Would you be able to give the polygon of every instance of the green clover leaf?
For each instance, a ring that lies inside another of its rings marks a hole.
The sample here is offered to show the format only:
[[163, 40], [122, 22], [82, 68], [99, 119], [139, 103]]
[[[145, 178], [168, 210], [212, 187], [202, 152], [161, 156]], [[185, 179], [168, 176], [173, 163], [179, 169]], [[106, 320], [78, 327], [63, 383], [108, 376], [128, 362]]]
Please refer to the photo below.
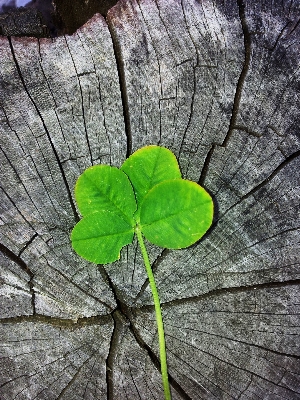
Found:
[[181, 178], [181, 174], [177, 160], [174, 154], [166, 148], [152, 145], [141, 148], [134, 153], [125, 161], [121, 167], [121, 170], [126, 173], [130, 180], [134, 189], [135, 195], [139, 207], [143, 199], [152, 187], [165, 180]]
[[121, 248], [132, 242], [135, 228], [138, 223], [139, 228], [148, 241], [159, 246], [172, 249], [178, 249], [188, 247], [200, 239], [211, 225], [213, 214], [213, 203], [209, 194], [200, 186], [194, 182], [182, 179], [176, 158], [170, 150], [157, 146], [146, 146], [133, 153], [124, 163], [120, 169], [106, 165], [99, 165], [88, 168], [78, 179], [75, 188], [75, 196], [80, 212], [84, 218], [76, 225], [71, 234], [71, 239], [74, 250], [84, 258], [95, 263], [107, 264], [116, 261], [119, 257]]
[[145, 197], [141, 205], [140, 218], [140, 224], [142, 232], [148, 241], [161, 247], [172, 249], [178, 249], [187, 247], [193, 244], [203, 236], [210, 226], [212, 222], [213, 210], [213, 204], [210, 195], [200, 186], [194, 182], [181, 179], [164, 181], [153, 187]]
[[134, 229], [135, 223], [133, 215], [137, 207], [132, 186], [126, 174], [121, 171], [117, 168], [106, 165], [97, 165], [87, 169], [77, 180], [75, 188], [75, 197], [80, 211], [84, 218], [75, 226], [71, 234], [71, 238], [73, 249], [81, 256], [87, 260], [99, 264], [106, 264], [116, 261], [120, 256], [121, 248], [132, 242], [134, 234]]
[[126, 174], [125, 174], [117, 168], [106, 165], [98, 165], [87, 168], [81, 176], [77, 180], [75, 188], [75, 197], [80, 213], [84, 216], [88, 215], [96, 211], [111, 211], [120, 215], [129, 221], [133, 221], [132, 217], [137, 207], [134, 192], [133, 194], [132, 186]]
[[74, 228], [71, 235], [72, 244], [75, 251], [81, 256], [87, 260], [99, 264], [106, 264], [116, 261], [120, 256], [120, 251], [122, 247], [132, 242], [134, 234], [134, 226], [127, 221], [118, 214], [110, 211], [99, 211], [85, 216]]
[[175, 155], [169, 150], [163, 147], [155, 146], [147, 146], [136, 151], [125, 161], [120, 169], [106, 165], [99, 165], [88, 168], [78, 179], [75, 188], [75, 196], [79, 210], [83, 217], [72, 230], [71, 239], [73, 249], [81, 256], [87, 260], [98, 264], [105, 264], [113, 262], [119, 259], [121, 248], [133, 242], [134, 233], [137, 237], [143, 257], [153, 297], [158, 330], [162, 379], [166, 400], [171, 399], [168, 377], [164, 330], [159, 298], [153, 274], [144, 242], [143, 235], [150, 242], [156, 245], [171, 249], [178, 249], [187, 247], [198, 241], [207, 231], [212, 224], [213, 216], [213, 200], [206, 190], [194, 182], [182, 179], [179, 167]]

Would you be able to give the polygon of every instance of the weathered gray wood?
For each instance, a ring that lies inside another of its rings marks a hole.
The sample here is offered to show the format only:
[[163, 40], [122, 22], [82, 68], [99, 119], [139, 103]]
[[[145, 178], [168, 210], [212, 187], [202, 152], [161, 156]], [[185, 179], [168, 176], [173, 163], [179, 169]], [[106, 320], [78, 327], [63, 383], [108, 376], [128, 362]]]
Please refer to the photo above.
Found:
[[107, 21], [97, 15], [74, 35], [54, 39], [0, 38], [1, 76], [0, 102], [1, 122], [1, 249], [4, 260], [1, 265], [1, 343], [4, 357], [0, 390], [1, 398], [48, 399], [159, 399], [163, 397], [158, 366], [158, 344], [151, 295], [136, 242], [122, 251], [120, 261], [104, 268], [84, 262], [71, 251], [69, 234], [78, 217], [73, 198], [73, 187], [78, 175], [90, 164], [107, 163], [119, 166], [128, 153], [146, 144], [155, 143], [167, 146], [177, 155], [185, 177], [200, 182], [213, 194], [216, 208], [214, 226], [199, 243], [186, 250], [167, 251], [148, 245], [163, 308], [173, 399], [300, 399], [299, 296], [299, 118], [299, 73], [300, 1], [266, 1], [122, 0], [108, 12]]
[[32, 315], [32, 293], [30, 292], [30, 288], [28, 284], [29, 277], [27, 273], [21, 269], [19, 265], [6, 257], [1, 252], [0, 282], [1, 282], [0, 291], [1, 301], [0, 318], [9, 318], [21, 315]]
[[[186, 391], [190, 398], [211, 399], [219, 398], [250, 399], [268, 398], [277, 399], [299, 399], [300, 380], [299, 375], [299, 340], [295, 339], [299, 334], [299, 317], [295, 309], [299, 308], [295, 303], [299, 295], [299, 286], [290, 284], [282, 287], [263, 287], [218, 291], [186, 301], [170, 303], [164, 307], [165, 325], [168, 348], [168, 357], [170, 368], [170, 373]], [[147, 310], [138, 313], [134, 322], [146, 343], [157, 348], [156, 340], [152, 341], [155, 334], [155, 316]]]
[[[127, 318], [117, 312], [114, 314], [115, 324], [115, 329], [109, 358], [107, 363], [110, 373], [108, 380], [111, 391], [109, 391], [110, 397], [117, 400], [141, 398], [158, 399], [163, 399], [164, 397], [160, 374], [156, 366], [152, 361], [148, 354], [147, 349], [142, 346], [137, 334], [130, 329], [130, 324]], [[183, 398], [171, 387], [172, 397], [174, 400]]]
[[20, 398], [25, 399], [56, 399], [60, 398], [69, 399], [90, 399], [105, 398], [107, 393], [106, 380], [106, 360], [109, 348], [109, 342], [113, 327], [112, 317], [105, 317], [101, 323], [96, 320], [93, 325], [82, 325], [77, 327], [63, 326], [62, 321], [27, 321], [23, 323], [12, 323], [2, 324], [0, 329], [2, 346], [4, 345], [5, 355], [2, 359], [1, 376], [1, 398], [6, 399]]
[[112, 294], [96, 268], [86, 269], [87, 263], [75, 256], [69, 246], [69, 234], [78, 216], [72, 199], [74, 184], [79, 174], [92, 163], [107, 163], [120, 164], [126, 153], [126, 146], [117, 73], [110, 37], [103, 19], [99, 17], [73, 36], [66, 38], [62, 37], [53, 42], [47, 39], [11, 39], [11, 47], [8, 38], [1, 38], [2, 72], [3, 83], [9, 85], [1, 94], [1, 136], [2, 146], [1, 157], [3, 201], [4, 209], [2, 213], [3, 231], [2, 244], [21, 259], [34, 275], [35, 297], [35, 311], [40, 314], [70, 318], [78, 318], [110, 312], [115, 305]]

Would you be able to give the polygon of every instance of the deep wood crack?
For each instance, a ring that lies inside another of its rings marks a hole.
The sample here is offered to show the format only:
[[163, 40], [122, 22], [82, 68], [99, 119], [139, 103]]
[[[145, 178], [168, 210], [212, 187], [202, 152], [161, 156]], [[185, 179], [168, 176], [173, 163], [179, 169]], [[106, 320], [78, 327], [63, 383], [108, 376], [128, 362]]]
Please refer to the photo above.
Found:
[[117, 33], [115, 32], [115, 28], [112, 20], [109, 13], [108, 14], [106, 20], [112, 41], [114, 54], [117, 67], [121, 97], [123, 114], [125, 127], [125, 132], [127, 140], [127, 147], [126, 156], [127, 158], [131, 155], [132, 151], [132, 138], [130, 118], [128, 97], [127, 92], [127, 88], [125, 74], [125, 69], [121, 46], [120, 45]]
[[[113, 375], [115, 360], [120, 339], [121, 336], [125, 329], [129, 329], [133, 335], [140, 348], [146, 351], [154, 366], [160, 371], [160, 363], [159, 359], [148, 345], [143, 340], [135, 326], [134, 321], [134, 309], [130, 308], [126, 304], [121, 302], [117, 294], [117, 290], [103, 266], [98, 266], [102, 270], [102, 274], [106, 277], [105, 281], [109, 282], [109, 285], [114, 295], [115, 300], [117, 304], [117, 309], [112, 314], [114, 321], [114, 331], [111, 340], [110, 347], [106, 363], [106, 374], [107, 386], [108, 400], [114, 400], [113, 394], [114, 392], [113, 381], [114, 383]], [[185, 400], [191, 400], [187, 394], [177, 381], [169, 374], [169, 381], [171, 385], [181, 396]]]
[[11, 52], [18, 74], [25, 91], [33, 105], [41, 121], [48, 138], [50, 145], [54, 155], [62, 177], [68, 196], [69, 202], [71, 206], [73, 213], [75, 221], [78, 222], [80, 218], [77, 212], [67, 180], [63, 167], [58, 155], [57, 151], [51, 138], [50, 134], [43, 118], [39, 109], [35, 103], [33, 99], [28, 90], [25, 82], [18, 62], [15, 53], [12, 43], [11, 37], [8, 37], [8, 40]]
[[61, 328], [69, 329], [73, 330], [75, 329], [79, 329], [85, 326], [102, 325], [108, 324], [111, 320], [111, 315], [85, 317], [76, 319], [77, 320], [48, 316], [35, 313], [35, 315], [27, 315], [14, 317], [2, 318], [0, 319], [0, 323], [5, 324], [17, 323], [28, 322], [47, 324]]
[[245, 12], [245, 5], [244, 0], [237, 0], [242, 29], [244, 36], [244, 47], [245, 55], [244, 64], [240, 75], [237, 84], [234, 100], [231, 118], [227, 135], [223, 141], [222, 145], [224, 148], [227, 144], [236, 125], [240, 104], [245, 79], [248, 73], [250, 63], [251, 55], [251, 37], [246, 19]]
[[[21, 252], [17, 255], [12, 252], [12, 251], [2, 244], [0, 242], [0, 252], [1, 252], [9, 259], [18, 265], [22, 270], [28, 274], [29, 278], [28, 284], [29, 288], [29, 292], [31, 293], [31, 297], [32, 313], [34, 315], [36, 314], [35, 299], [35, 293], [33, 279], [34, 281], [34, 274], [20, 256]], [[37, 236], [35, 234], [34, 236], [31, 241]]]
[[93, 165], [93, 159], [91, 147], [89, 138], [87, 130], [86, 120], [84, 104], [83, 96], [83, 92], [81, 83], [80, 78], [83, 74], [79, 74], [77, 70], [76, 64], [75, 62], [66, 37], [65, 38], [65, 42], [69, 52], [77, 77], [80, 94], [81, 100], [81, 107], [83, 122], [85, 135], [88, 148], [89, 152], [91, 165]]
[[[168, 301], [166, 302], [161, 302], [164, 308], [176, 306], [182, 304], [186, 304], [201, 301], [212, 297], [225, 295], [223, 294], [228, 293], [241, 293], [247, 291], [251, 291], [265, 288], [267, 289], [285, 287], [294, 286], [298, 287], [300, 284], [300, 279], [294, 279], [292, 280], [288, 280], [280, 282], [281, 281], [275, 282], [270, 282], [250, 285], [244, 286], [230, 287], [226, 287], [218, 289], [214, 289], [198, 296], [192, 296], [188, 298], [186, 297], [181, 299]], [[153, 305], [146, 305], [141, 308], [146, 309], [153, 309]]]

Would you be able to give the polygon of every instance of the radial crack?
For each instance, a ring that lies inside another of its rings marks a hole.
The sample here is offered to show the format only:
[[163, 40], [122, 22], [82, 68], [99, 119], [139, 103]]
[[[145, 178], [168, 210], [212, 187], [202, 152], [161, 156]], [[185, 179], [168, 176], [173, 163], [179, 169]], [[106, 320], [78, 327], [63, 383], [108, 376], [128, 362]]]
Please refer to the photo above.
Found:
[[[12, 252], [12, 251], [2, 244], [0, 242], [0, 252], [1, 252], [9, 259], [19, 266], [29, 277], [30, 278], [28, 282], [29, 290], [31, 294], [31, 295], [32, 312], [34, 316], [36, 314], [35, 301], [35, 293], [33, 281], [34, 277], [34, 274], [27, 265], [21, 258], [20, 256], [21, 252], [17, 255]], [[34, 235], [30, 242], [37, 236], [35, 235]], [[29, 244], [28, 242], [27, 245]]]
[[87, 126], [86, 122], [85, 113], [84, 103], [82, 85], [81, 86], [80, 76], [84, 75], [83, 74], [79, 74], [76, 65], [66, 37], [65, 38], [65, 42], [67, 47], [73, 64], [76, 74], [78, 82], [81, 100], [81, 106], [83, 122], [85, 135], [88, 148], [90, 156], [90, 161], [92, 166], [93, 164], [93, 160], [92, 151], [87, 130]]
[[123, 113], [125, 128], [125, 132], [127, 139], [127, 149], [126, 156], [127, 158], [131, 155], [132, 151], [132, 138], [130, 118], [128, 97], [127, 90], [126, 80], [125, 75], [125, 69], [124, 62], [122, 54], [122, 50], [119, 41], [113, 22], [112, 17], [110, 17], [110, 13], [109, 11], [106, 20], [112, 41], [114, 54], [118, 72], [120, 92], [121, 92], [121, 97]]
[[[130, 330], [140, 348], [146, 351], [154, 366], [160, 371], [160, 363], [159, 359], [148, 345], [144, 341], [137, 330], [134, 325], [133, 318], [132, 309], [120, 301], [117, 295], [116, 289], [104, 267], [100, 265], [100, 268], [114, 295], [118, 307], [112, 314], [115, 324], [110, 347], [106, 363], [107, 372], [106, 373], [108, 400], [114, 400], [113, 373], [114, 365], [118, 347], [122, 333], [124, 333], [125, 328]], [[181, 396], [184, 400], [190, 400], [190, 398], [180, 385], [173, 377], [169, 375], [169, 381], [171, 385]]]
[[[236, 293], [242, 293], [248, 291], [257, 290], [267, 288], [267, 289], [272, 288], [277, 288], [293, 286], [298, 286], [300, 283], [300, 279], [295, 279], [289, 280], [284, 281], [261, 283], [249, 285], [240, 286], [232, 287], [225, 287], [218, 289], [214, 289], [207, 292], [198, 296], [194, 296], [163, 302], [161, 304], [164, 308], [177, 306], [178, 305], [191, 303], [201, 301], [213, 297], [217, 296], [221, 296], [225, 294]], [[153, 309], [154, 305], [146, 305], [141, 307], [146, 310], [149, 309]]]
[[295, 159], [299, 157], [300, 155], [300, 150], [292, 154], [288, 157], [282, 163], [277, 166], [271, 174], [260, 183], [243, 196], [234, 204], [225, 211], [223, 215], [221, 215], [219, 219], [224, 217], [232, 208], [236, 206], [240, 203], [245, 200], [249, 197], [253, 195], [260, 189], [268, 183], [287, 165]]
[[30, 239], [22, 248], [19, 252], [18, 255], [18, 257], [21, 257], [22, 254], [34, 240], [38, 235], [36, 232]]
[[[133, 316], [132, 311], [128, 308], [126, 308], [126, 317], [128, 318], [129, 324], [129, 328], [140, 347], [146, 351], [154, 366], [160, 371], [161, 371], [160, 361], [159, 359], [150, 347], [145, 342], [140, 335], [138, 331], [135, 327], [133, 320]], [[182, 399], [187, 400], [191, 400], [191, 399], [185, 391], [177, 381], [169, 374], [168, 377], [170, 385], [174, 388], [181, 397]]]
[[228, 132], [222, 144], [224, 148], [228, 142], [236, 124], [242, 93], [245, 80], [246, 76], [248, 72], [250, 63], [251, 55], [251, 38], [246, 20], [245, 13], [245, 7], [244, 0], [237, 0], [242, 29], [244, 36], [244, 45], [245, 55], [244, 64], [240, 75], [237, 84], [234, 100], [231, 118], [229, 126]]
[[79, 218], [72, 196], [71, 191], [68, 184], [67, 179], [60, 160], [57, 151], [51, 138], [50, 134], [41, 114], [31, 95], [28, 90], [25, 82], [18, 62], [15, 53], [12, 43], [11, 37], [8, 37], [9, 44], [14, 62], [20, 79], [25, 91], [33, 105], [40, 119], [47, 136], [58, 166], [64, 183], [67, 191], [69, 202], [71, 206], [74, 216], [75, 221], [78, 222]]
[[64, 328], [69, 328], [72, 330], [86, 326], [101, 325], [107, 324], [111, 319], [111, 315], [106, 315], [86, 317], [76, 319], [76, 320], [72, 319], [68, 319], [64, 318], [47, 316], [47, 315], [36, 314], [34, 315], [23, 315], [15, 317], [1, 318], [0, 323], [13, 323], [30, 322], [46, 324], [53, 326]]

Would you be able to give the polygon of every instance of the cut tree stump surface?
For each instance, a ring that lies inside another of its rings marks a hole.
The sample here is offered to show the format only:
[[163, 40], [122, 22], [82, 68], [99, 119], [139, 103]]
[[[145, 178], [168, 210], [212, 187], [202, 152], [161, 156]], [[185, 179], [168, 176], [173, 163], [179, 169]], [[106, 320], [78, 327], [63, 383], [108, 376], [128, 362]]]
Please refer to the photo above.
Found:
[[166, 333], [167, 353], [173, 399], [300, 400], [300, 362], [299, 173], [300, 1], [222, 0], [122, 0], [108, 12], [106, 20], [98, 13], [73, 35], [50, 39], [0, 37], [0, 139], [1, 173], [0, 276], [1, 400], [24, 399], [107, 399], [112, 400], [163, 399], [156, 323], [151, 294], [137, 241], [122, 250], [120, 260], [112, 265], [97, 266], [82, 259], [72, 251], [69, 235], [80, 216], [73, 197], [76, 178], [90, 165], [102, 163], [120, 166], [128, 155], [144, 145], [157, 144], [167, 147], [176, 154], [184, 177], [200, 183], [212, 194], [215, 205], [214, 225], [198, 244], [183, 250], [164, 250], [147, 243], [161, 300]]

